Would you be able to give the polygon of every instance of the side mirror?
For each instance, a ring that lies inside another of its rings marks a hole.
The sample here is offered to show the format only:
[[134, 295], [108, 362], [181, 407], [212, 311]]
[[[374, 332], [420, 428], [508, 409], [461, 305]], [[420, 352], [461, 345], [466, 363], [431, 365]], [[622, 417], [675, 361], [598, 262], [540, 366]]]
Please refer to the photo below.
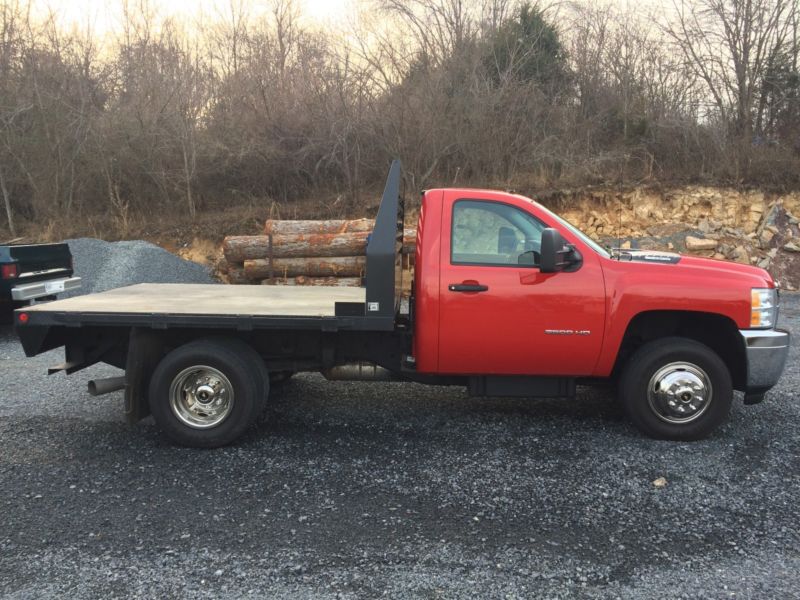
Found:
[[581, 258], [577, 250], [565, 242], [559, 231], [553, 228], [547, 228], [542, 231], [541, 246], [540, 271], [543, 273], [554, 273], [581, 262]]

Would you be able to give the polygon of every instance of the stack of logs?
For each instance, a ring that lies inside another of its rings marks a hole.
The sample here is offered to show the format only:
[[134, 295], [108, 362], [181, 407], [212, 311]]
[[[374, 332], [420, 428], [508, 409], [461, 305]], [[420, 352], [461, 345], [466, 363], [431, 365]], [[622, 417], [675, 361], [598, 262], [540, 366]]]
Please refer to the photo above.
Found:
[[[267, 220], [263, 236], [229, 236], [224, 239], [223, 250], [225, 261], [222, 271], [227, 273], [228, 282], [235, 284], [299, 285], [332, 286], [361, 286], [366, 268], [366, 246], [374, 225], [374, 219], [316, 221], [304, 220]], [[402, 259], [403, 269], [410, 271], [413, 266], [415, 231], [407, 228], [404, 232]], [[403, 281], [411, 281], [410, 272], [403, 276]]]

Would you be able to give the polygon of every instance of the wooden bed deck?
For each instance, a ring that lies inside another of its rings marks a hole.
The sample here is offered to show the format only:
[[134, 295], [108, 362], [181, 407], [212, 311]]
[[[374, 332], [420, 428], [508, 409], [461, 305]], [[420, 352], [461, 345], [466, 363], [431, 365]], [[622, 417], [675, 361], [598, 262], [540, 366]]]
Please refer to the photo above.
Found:
[[27, 307], [24, 312], [32, 312], [104, 314], [122, 313], [127, 314], [253, 316], [298, 317], [334, 317], [336, 302], [365, 302], [365, 288], [250, 285], [180, 284], [139, 284], [99, 293], [80, 296]]

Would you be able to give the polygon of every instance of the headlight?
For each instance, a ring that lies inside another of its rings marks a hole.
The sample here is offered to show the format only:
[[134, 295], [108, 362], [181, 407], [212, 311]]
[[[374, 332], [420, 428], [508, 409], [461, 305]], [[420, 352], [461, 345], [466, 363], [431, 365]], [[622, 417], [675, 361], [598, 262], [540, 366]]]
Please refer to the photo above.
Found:
[[751, 319], [750, 323], [752, 328], [767, 328], [774, 327], [776, 323], [778, 314], [778, 298], [776, 289], [764, 288], [756, 288], [751, 290]]

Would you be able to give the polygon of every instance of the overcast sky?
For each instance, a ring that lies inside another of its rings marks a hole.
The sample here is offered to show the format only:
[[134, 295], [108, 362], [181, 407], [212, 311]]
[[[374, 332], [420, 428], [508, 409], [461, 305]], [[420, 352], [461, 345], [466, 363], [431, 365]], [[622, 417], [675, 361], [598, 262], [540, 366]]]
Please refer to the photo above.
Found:
[[[88, 24], [95, 33], [101, 36], [119, 29], [121, 20], [123, 0], [32, 0], [35, 13], [41, 15], [52, 9], [57, 15], [59, 23], [66, 28], [74, 26], [84, 30]], [[152, 7], [156, 7], [156, 13], [162, 17], [172, 17], [191, 25], [204, 15], [213, 20], [218, 17], [221, 11], [229, 13], [231, 4], [239, 4], [242, 0], [145, 0]], [[311, 23], [322, 26], [349, 23], [360, 5], [369, 4], [371, 0], [295, 0], [299, 6], [302, 17]], [[659, 0], [591, 0], [593, 4], [604, 3], [615, 5], [623, 10], [644, 6], [652, 6]], [[272, 3], [271, 0], [243, 0], [246, 5], [252, 16], [268, 11]], [[131, 7], [135, 7], [142, 0], [128, 0]], [[571, 0], [580, 4], [585, 0]]]
[[[88, 22], [96, 33], [101, 35], [118, 29], [122, 13], [122, 0], [32, 0], [36, 13], [43, 14], [49, 10], [54, 11], [59, 17], [58, 21], [65, 27], [75, 25], [81, 29], [85, 28]], [[238, 4], [239, 0], [149, 0], [150, 7], [155, 7], [155, 13], [163, 17], [172, 17], [192, 23], [203, 14], [211, 18], [218, 16], [222, 10], [229, 12], [232, 3]], [[322, 25], [346, 18], [348, 14], [353, 12], [359, 0], [296, 0], [303, 17], [313, 20]], [[267, 0], [252, 0], [245, 3], [249, 12], [255, 16], [260, 12], [268, 11], [272, 3]], [[129, 6], [134, 7], [138, 5], [138, 0], [129, 0]]]

